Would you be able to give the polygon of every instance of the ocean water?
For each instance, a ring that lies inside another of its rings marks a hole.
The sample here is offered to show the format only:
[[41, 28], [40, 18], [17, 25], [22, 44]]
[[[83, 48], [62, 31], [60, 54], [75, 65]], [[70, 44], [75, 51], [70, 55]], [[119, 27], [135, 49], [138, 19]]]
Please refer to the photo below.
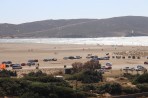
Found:
[[92, 38], [12, 38], [14, 39], [6, 38], [0, 39], [0, 43], [35, 43], [50, 44], [80, 44], [95, 45], [125, 45], [140, 46], [148, 46], [148, 36], [142, 36], [138, 37], [108, 37]]

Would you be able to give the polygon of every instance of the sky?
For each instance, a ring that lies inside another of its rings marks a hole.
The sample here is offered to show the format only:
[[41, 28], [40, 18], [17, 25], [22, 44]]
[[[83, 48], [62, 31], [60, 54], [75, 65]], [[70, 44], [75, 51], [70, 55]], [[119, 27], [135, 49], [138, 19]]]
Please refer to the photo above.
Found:
[[93, 18], [98, 19], [115, 17], [122, 16], [148, 16], [148, 0], [0, 0], [0, 23], [9, 23], [18, 24], [28, 22], [44, 20], [53, 19], [69, 19], [88, 18]]

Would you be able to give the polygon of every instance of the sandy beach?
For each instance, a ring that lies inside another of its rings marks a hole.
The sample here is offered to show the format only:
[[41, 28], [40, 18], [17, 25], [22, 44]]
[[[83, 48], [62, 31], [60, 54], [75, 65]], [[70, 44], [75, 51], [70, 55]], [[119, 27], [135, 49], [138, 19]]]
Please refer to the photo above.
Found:
[[[60, 45], [62, 44], [30, 44], [26, 43], [22, 44], [10, 43], [1, 43], [0, 46], [0, 62], [9, 60], [13, 62], [14, 63], [28, 63], [26, 62], [30, 59], [37, 59], [39, 60], [40, 68], [63, 68], [64, 65], [67, 65], [67, 67], [71, 67], [71, 64], [75, 62], [85, 62], [89, 60], [85, 57], [89, 54], [96, 55], [99, 57], [107, 56], [106, 55], [106, 53], [109, 53], [110, 57], [111, 57], [110, 60], [100, 60], [100, 62], [103, 66], [107, 62], [111, 62], [113, 65], [113, 69], [120, 69], [124, 67], [129, 66], [133, 67], [137, 65], [142, 65], [146, 67], [148, 66], [148, 65], [143, 65], [144, 61], [148, 61], [148, 59], [146, 58], [148, 51], [148, 47], [144, 46], [114, 46], [88, 45], [80, 45], [66, 44]], [[129, 51], [140, 52], [140, 54], [136, 54], [137, 58], [139, 55], [140, 59], [130, 59], [126, 57], [124, 58], [126, 59], [120, 59], [112, 58], [112, 56], [117, 56], [113, 53], [118, 53], [125, 52], [128, 54]], [[67, 57], [68, 56], [82, 56], [82, 59], [68, 60], [64, 60], [63, 57]], [[57, 61], [44, 62], [43, 59], [50, 58], [52, 57], [57, 58]], [[23, 67], [24, 69], [27, 67]]]

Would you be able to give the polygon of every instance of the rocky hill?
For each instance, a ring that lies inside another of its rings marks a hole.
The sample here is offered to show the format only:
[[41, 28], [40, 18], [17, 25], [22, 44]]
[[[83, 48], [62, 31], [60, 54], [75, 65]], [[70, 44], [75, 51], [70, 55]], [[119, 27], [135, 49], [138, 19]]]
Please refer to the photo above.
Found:
[[134, 16], [125, 16], [123, 17], [117, 17], [105, 19], [69, 19], [51, 20], [38, 21], [34, 22], [26, 23], [15, 25], [17, 24], [10, 24], [6, 23], [4, 24], [0, 24], [0, 37], [24, 37], [40, 37], [42, 38], [47, 37], [52, 38], [50, 37], [63, 38], [72, 38], [99, 37], [111, 37], [130, 36], [148, 36], [148, 17]]

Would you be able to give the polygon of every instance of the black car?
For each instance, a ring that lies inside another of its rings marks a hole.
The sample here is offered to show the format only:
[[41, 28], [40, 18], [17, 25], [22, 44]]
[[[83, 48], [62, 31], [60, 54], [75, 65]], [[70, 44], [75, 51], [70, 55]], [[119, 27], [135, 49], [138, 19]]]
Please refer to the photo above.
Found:
[[12, 64], [12, 69], [22, 69], [22, 66], [19, 64]]
[[12, 63], [11, 61], [4, 61], [1, 63], [6, 65], [6, 67], [10, 67]]
[[35, 62], [28, 62], [27, 65], [29, 66], [36, 65]]
[[38, 62], [38, 59], [33, 59], [35, 60], [28, 60], [28, 62]]

